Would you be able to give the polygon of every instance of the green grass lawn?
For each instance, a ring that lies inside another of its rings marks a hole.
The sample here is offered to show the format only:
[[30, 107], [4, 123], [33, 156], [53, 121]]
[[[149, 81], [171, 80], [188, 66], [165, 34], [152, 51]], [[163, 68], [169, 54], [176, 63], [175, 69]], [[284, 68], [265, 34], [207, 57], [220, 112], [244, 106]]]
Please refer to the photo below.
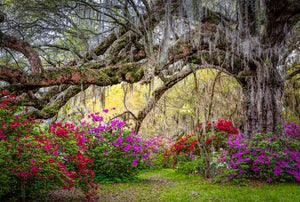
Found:
[[300, 201], [300, 184], [266, 184], [260, 183], [257, 185], [241, 186], [228, 183], [222, 183], [218, 184], [209, 182], [201, 177], [196, 175], [183, 175], [170, 169], [165, 169], [161, 170], [156, 170], [144, 172], [138, 176], [140, 181], [125, 183], [101, 184], [98, 190], [100, 201], [294, 201]]

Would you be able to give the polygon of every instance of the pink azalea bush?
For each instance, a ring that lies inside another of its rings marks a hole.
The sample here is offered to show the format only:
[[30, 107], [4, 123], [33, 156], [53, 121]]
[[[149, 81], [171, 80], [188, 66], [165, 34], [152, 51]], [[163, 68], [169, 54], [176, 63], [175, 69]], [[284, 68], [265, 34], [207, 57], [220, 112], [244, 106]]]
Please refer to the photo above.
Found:
[[0, 184], [0, 198], [3, 199], [17, 200], [41, 197], [41, 194], [46, 193], [49, 189], [62, 187], [68, 189], [77, 186], [81, 188], [85, 191], [87, 197], [90, 198], [93, 193], [96, 186], [92, 181], [94, 175], [93, 171], [87, 168], [88, 164], [94, 161], [84, 155], [89, 143], [84, 134], [80, 133], [72, 124], [67, 124], [55, 123], [49, 126], [47, 130], [40, 129], [40, 122], [36, 121], [34, 116], [26, 118], [15, 116], [21, 109], [11, 104], [17, 99], [21, 99], [2, 91], [1, 96], [5, 101], [0, 102], [0, 169], [1, 173]]
[[163, 136], [159, 136], [161, 137], [144, 138], [144, 140], [151, 149], [152, 150], [151, 154], [151, 158], [153, 158], [156, 166], [156, 168], [169, 168], [171, 160], [173, 159], [169, 158], [171, 159], [163, 159], [166, 151], [170, 150], [170, 148], [175, 142], [176, 141]]

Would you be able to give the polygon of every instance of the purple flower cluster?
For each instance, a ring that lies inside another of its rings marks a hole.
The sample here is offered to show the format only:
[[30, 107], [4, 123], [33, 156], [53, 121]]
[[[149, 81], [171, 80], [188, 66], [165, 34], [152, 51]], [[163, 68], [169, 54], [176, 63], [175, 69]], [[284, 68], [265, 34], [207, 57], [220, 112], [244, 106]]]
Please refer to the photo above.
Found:
[[88, 118], [92, 118], [93, 123], [94, 122], [99, 121], [99, 122], [103, 121], [103, 117], [98, 116], [99, 114], [99, 112], [96, 112], [96, 113], [88, 115]]
[[[241, 178], [239, 177], [265, 179], [268, 181], [284, 180], [293, 181], [300, 181], [300, 161], [299, 140], [295, 139], [291, 140], [290, 138], [279, 137], [271, 134], [257, 134], [250, 140], [244, 138], [242, 134], [231, 136], [227, 142], [229, 145], [229, 149], [224, 151], [221, 155], [220, 161], [227, 163], [232, 172], [231, 177]], [[298, 128], [296, 126], [290, 134], [292, 134], [293, 138], [296, 137]], [[292, 129], [288, 129], [289, 133]]]
[[[139, 135], [135, 135], [133, 132], [133, 128], [130, 129], [129, 124], [126, 122], [118, 120], [113, 120], [108, 123], [103, 123], [103, 117], [99, 116], [99, 113], [95, 113], [88, 116], [90, 118], [91, 118], [93, 123], [89, 124], [85, 122], [81, 124], [84, 129], [83, 133], [87, 134], [92, 137], [96, 137], [97, 145], [98, 149], [101, 147], [102, 152], [106, 157], [103, 158], [110, 158], [119, 159], [123, 160], [130, 161], [132, 166], [135, 166], [139, 164], [145, 164], [155, 165], [150, 158], [158, 149], [159, 143], [156, 138], [149, 139], [143, 138]], [[116, 165], [109, 162], [110, 166]], [[106, 109], [104, 112], [107, 113]], [[106, 160], [109, 161], [109, 159]]]
[[291, 121], [290, 125], [286, 124], [286, 123], [284, 124], [285, 130], [285, 134], [289, 137], [293, 139], [300, 140], [300, 128], [298, 128], [297, 124], [292, 122]]

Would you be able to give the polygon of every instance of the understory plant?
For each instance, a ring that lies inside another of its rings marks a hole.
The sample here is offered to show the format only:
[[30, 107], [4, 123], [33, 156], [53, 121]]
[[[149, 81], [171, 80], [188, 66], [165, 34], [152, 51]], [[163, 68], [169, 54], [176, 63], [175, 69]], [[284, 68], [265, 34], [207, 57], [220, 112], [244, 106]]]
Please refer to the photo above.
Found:
[[200, 173], [206, 177], [210, 177], [210, 171], [215, 169], [214, 155], [215, 157], [220, 150], [224, 149], [227, 145], [226, 142], [230, 136], [234, 134], [238, 134], [237, 128], [233, 127], [232, 122], [225, 120], [220, 120], [216, 121], [211, 121], [205, 124], [200, 124], [199, 127], [195, 128], [195, 133], [186, 135], [178, 139], [165, 153], [162, 160], [165, 161], [168, 159], [173, 159], [171, 168], [178, 168], [179, 171], [194, 173]]
[[203, 158], [205, 165], [204, 173], [204, 177], [207, 178], [211, 177], [212, 174], [215, 175], [218, 173], [212, 171], [217, 171], [215, 161], [220, 149], [223, 149], [227, 147], [226, 142], [226, 141], [231, 135], [238, 134], [238, 130], [234, 127], [233, 126], [232, 122], [225, 120], [218, 120], [217, 122], [213, 121], [209, 121], [206, 125], [201, 124], [195, 129], [197, 136], [198, 142], [200, 149], [201, 153], [201, 157]]
[[[169, 168], [170, 163], [167, 161], [161, 161], [164, 155], [166, 150], [169, 150], [170, 146], [174, 144], [174, 140], [172, 140], [166, 137], [162, 136], [159, 137], [149, 137], [145, 138], [144, 136], [143, 141], [147, 143], [146, 144], [151, 150], [151, 158], [153, 158], [153, 162], [155, 166], [155, 168]], [[147, 169], [147, 167], [144, 168]]]
[[154, 166], [153, 158], [152, 154], [156, 152], [157, 149], [152, 142], [144, 139], [140, 136], [133, 133], [133, 130], [128, 123], [118, 120], [112, 120], [107, 123], [105, 123], [99, 113], [95, 113], [88, 116], [91, 120], [90, 122], [82, 122], [81, 127], [82, 133], [86, 134], [92, 141], [86, 154], [95, 161], [88, 167], [96, 172], [96, 176], [94, 181], [126, 181], [136, 176], [139, 171], [144, 168], [153, 168]]
[[283, 182], [288, 181], [300, 181], [300, 153], [299, 130], [298, 126], [294, 122], [289, 125], [285, 124], [285, 133], [279, 135], [275, 135], [271, 133], [256, 133], [251, 140], [244, 138], [242, 134], [231, 136], [228, 141], [229, 149], [224, 151], [220, 160], [228, 166], [227, 174], [230, 178], [239, 180], [240, 179], [256, 179], [270, 181], [279, 181]]
[[84, 135], [79, 133], [72, 124], [65, 124], [57, 123], [53, 124], [44, 131], [40, 126], [41, 123], [35, 120], [35, 117], [29, 117], [25, 118], [17, 115], [21, 109], [13, 105], [14, 102], [20, 102], [19, 98], [2, 91], [1, 96], [4, 101], [0, 103], [0, 169], [1, 173], [0, 184], [0, 196], [1, 200], [24, 200], [41, 197], [45, 194], [52, 188], [62, 188], [69, 189], [75, 186], [82, 188], [89, 199], [92, 193], [96, 187], [91, 180], [94, 175], [93, 171], [85, 167], [93, 160], [83, 155], [88, 143], [85, 139]]

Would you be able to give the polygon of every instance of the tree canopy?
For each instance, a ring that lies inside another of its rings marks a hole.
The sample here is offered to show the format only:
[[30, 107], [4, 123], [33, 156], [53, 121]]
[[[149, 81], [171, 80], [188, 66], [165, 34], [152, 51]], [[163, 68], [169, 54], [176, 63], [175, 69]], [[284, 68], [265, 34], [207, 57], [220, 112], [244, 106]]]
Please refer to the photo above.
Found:
[[44, 0], [24, 0], [16, 1], [4, 0], [0, 7], [0, 39], [1, 63], [0, 70], [1, 90], [6, 90], [23, 98], [17, 105], [32, 107], [23, 115], [46, 119], [55, 116], [58, 110], [65, 105], [68, 100], [91, 85], [108, 86], [124, 82], [129, 83], [150, 83], [156, 75], [162, 81], [162, 85], [155, 89], [145, 108], [136, 115], [136, 128], [140, 128], [141, 123], [164, 93], [178, 82], [199, 69], [206, 68], [214, 68], [235, 78], [244, 89], [244, 132], [250, 135], [262, 129], [267, 132], [277, 131], [277, 125], [283, 125], [282, 104], [281, 100], [286, 79], [296, 78], [299, 74], [299, 65], [287, 72], [287, 59], [292, 53], [297, 54], [299, 50], [299, 24], [300, 2], [295, 0], [286, 1], [274, 0], [200, 0], [127, 0], [123, 1], [113, 0], [64, 0], [60, 1]]

